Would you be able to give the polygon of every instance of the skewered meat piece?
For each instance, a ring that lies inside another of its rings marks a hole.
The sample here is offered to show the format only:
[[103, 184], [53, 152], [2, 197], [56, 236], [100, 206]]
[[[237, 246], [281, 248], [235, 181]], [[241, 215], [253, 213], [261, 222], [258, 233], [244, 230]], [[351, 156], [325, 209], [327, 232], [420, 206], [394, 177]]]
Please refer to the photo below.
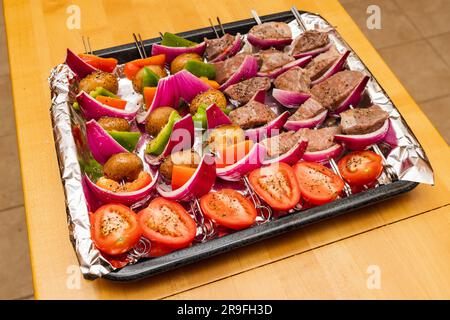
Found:
[[337, 109], [341, 102], [343, 102], [363, 79], [365, 74], [357, 71], [352, 71], [346, 70], [337, 73], [332, 76], [324, 81], [312, 87], [311, 93], [315, 98], [318, 102], [320, 102], [323, 106], [331, 111]]
[[208, 61], [210, 61], [216, 58], [221, 54], [232, 47], [235, 37], [227, 33], [223, 36], [219, 38], [215, 39], [209, 39], [205, 38], [206, 47], [205, 52], [205, 56]]
[[253, 100], [243, 106], [233, 110], [230, 112], [229, 117], [233, 124], [239, 125], [243, 129], [247, 129], [264, 125], [276, 118], [276, 114], [266, 105], [257, 101]]
[[292, 33], [290, 27], [286, 23], [280, 22], [267, 22], [259, 25], [256, 25], [250, 29], [249, 34], [251, 34], [257, 38], [262, 39], [288, 39], [292, 38]]
[[286, 64], [295, 60], [294, 58], [287, 53], [272, 48], [262, 51], [255, 54], [255, 57], [260, 58], [261, 64], [259, 71], [262, 72], [268, 72], [273, 71], [280, 68]]
[[254, 77], [235, 84], [228, 87], [224, 92], [229, 98], [238, 102], [242, 104], [250, 101], [253, 96], [258, 92], [262, 90], [266, 91], [270, 89], [271, 85], [270, 79], [266, 77]]
[[308, 139], [307, 151], [311, 152], [324, 150], [329, 148], [334, 145], [334, 136], [340, 132], [339, 127], [325, 127], [327, 128], [316, 129], [318, 130], [309, 129], [305, 128], [298, 131], [296, 133], [297, 140], [304, 138]]
[[215, 63], [214, 64], [216, 68], [216, 74], [215, 81], [216, 81], [220, 84], [222, 84], [226, 82], [239, 68], [248, 54], [243, 54], [243, 53], [227, 59], [223, 61]]
[[272, 137], [265, 139], [260, 143], [266, 147], [268, 156], [271, 157], [275, 157], [283, 154], [287, 152], [292, 148], [298, 143], [299, 139], [295, 131], [288, 131]]
[[334, 45], [329, 50], [315, 57], [305, 68], [306, 71], [311, 80], [316, 80], [321, 76], [340, 58], [340, 54]]
[[326, 46], [329, 42], [328, 34], [324, 32], [320, 32], [315, 30], [306, 31], [293, 40], [291, 54], [293, 55], [302, 53]]
[[360, 108], [350, 109], [341, 113], [341, 121], [340, 128], [344, 134], [364, 134], [369, 133], [375, 131], [383, 126], [384, 122], [389, 118], [388, 113], [383, 110], [377, 105], [373, 105], [368, 108]]
[[288, 120], [293, 121], [303, 120], [312, 118], [325, 110], [326, 110], [319, 102], [312, 98], [310, 98], [305, 102], [297, 109], [295, 113], [290, 116]]
[[274, 82], [275, 87], [279, 89], [284, 90], [295, 92], [306, 93], [310, 92], [310, 85], [311, 81], [309, 77], [304, 70], [299, 67], [293, 67], [287, 71], [277, 77]]

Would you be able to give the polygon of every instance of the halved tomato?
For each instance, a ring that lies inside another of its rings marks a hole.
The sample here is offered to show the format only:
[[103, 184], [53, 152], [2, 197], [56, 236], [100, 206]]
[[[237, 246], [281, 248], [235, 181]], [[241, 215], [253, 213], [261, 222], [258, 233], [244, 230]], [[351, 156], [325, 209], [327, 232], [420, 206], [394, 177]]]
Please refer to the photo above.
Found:
[[257, 214], [256, 209], [251, 201], [235, 190], [231, 189], [223, 189], [216, 192], [211, 192], [201, 197], [200, 202], [201, 209], [205, 216], [213, 220], [218, 224], [234, 230], [238, 230], [246, 228], [250, 226], [255, 222]]
[[260, 168], [255, 170], [250, 173], [249, 178], [250, 183], [256, 193], [271, 207], [276, 210], [283, 211], [291, 209], [300, 201], [301, 196], [298, 184], [293, 171], [292, 167], [284, 163], [275, 163], [269, 166]]
[[177, 249], [189, 246], [196, 236], [196, 223], [183, 207], [177, 202], [159, 197], [151, 201], [148, 207], [142, 210], [138, 214], [139, 218], [139, 222], [143, 231], [143, 235], [153, 243], [154, 242], [173, 249]]
[[313, 204], [318, 205], [324, 204], [335, 200], [341, 193], [344, 187], [344, 183], [341, 178], [329, 169], [322, 165], [314, 162], [300, 162], [294, 165], [294, 170], [302, 196], [307, 201]]
[[359, 186], [370, 184], [378, 178], [382, 172], [383, 168], [381, 156], [371, 151], [359, 151], [355, 152], [352, 152], [344, 156], [338, 163], [339, 170], [342, 176], [350, 185]]
[[139, 240], [142, 234], [142, 231], [138, 223], [137, 216], [131, 209], [121, 204], [108, 204], [101, 207], [90, 216], [91, 226], [91, 235], [95, 244], [99, 250], [110, 255], [118, 255], [129, 251]]

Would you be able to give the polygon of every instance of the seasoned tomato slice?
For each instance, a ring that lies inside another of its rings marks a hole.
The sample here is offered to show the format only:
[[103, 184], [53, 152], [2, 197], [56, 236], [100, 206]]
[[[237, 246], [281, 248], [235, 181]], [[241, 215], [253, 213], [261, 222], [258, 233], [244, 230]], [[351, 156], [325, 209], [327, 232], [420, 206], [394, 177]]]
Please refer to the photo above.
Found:
[[151, 201], [148, 207], [139, 212], [139, 222], [143, 231], [143, 235], [153, 243], [157, 243], [170, 248], [177, 249], [189, 246], [195, 237], [196, 235], [196, 223], [184, 208], [179, 203], [159, 197]]
[[322, 165], [314, 162], [300, 162], [294, 165], [294, 170], [302, 196], [305, 200], [313, 204], [318, 205], [324, 204], [335, 200], [341, 193], [344, 187], [344, 183], [341, 178], [329, 169]]
[[370, 184], [376, 180], [380, 175], [383, 169], [382, 160], [381, 156], [371, 151], [358, 151], [356, 152], [352, 152], [344, 156], [338, 163], [339, 170], [342, 176], [350, 185], [359, 186]]
[[256, 219], [257, 213], [256, 209], [251, 201], [235, 190], [231, 189], [223, 189], [216, 192], [211, 192], [203, 196], [200, 200], [200, 204], [203, 214], [218, 224], [234, 230], [238, 230], [246, 228], [252, 225]]
[[291, 209], [299, 202], [301, 196], [298, 184], [293, 171], [292, 167], [284, 163], [275, 163], [269, 166], [260, 168], [255, 170], [250, 173], [249, 178], [250, 183], [255, 192], [271, 207], [276, 210], [283, 211]]
[[128, 251], [138, 242], [141, 236], [142, 232], [137, 220], [137, 216], [132, 210], [125, 206], [120, 204], [108, 204], [99, 208], [95, 213], [91, 214], [90, 220], [91, 222], [91, 234], [94, 242], [98, 249], [110, 255], [118, 255]]

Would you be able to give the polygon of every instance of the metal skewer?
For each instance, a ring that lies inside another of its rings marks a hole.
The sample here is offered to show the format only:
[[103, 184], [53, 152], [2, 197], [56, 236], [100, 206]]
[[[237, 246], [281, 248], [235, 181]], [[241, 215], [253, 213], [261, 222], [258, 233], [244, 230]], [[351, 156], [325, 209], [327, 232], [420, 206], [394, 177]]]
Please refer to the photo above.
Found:
[[211, 18], [208, 18], [210, 25], [212, 29], [216, 36], [216, 38], [220, 38], [218, 33], [212, 22]]
[[202, 230], [201, 237], [195, 239], [198, 242], [204, 242], [211, 239], [215, 236], [217, 232], [217, 228], [215, 227], [215, 223], [211, 220], [203, 215], [201, 208], [200, 203], [196, 196], [191, 203], [191, 212], [194, 220], [201, 229]]
[[158, 32], [160, 36], [161, 39], [163, 39], [164, 35], [160, 32]]
[[[133, 34], [134, 42], [137, 49], [141, 58], [147, 57], [146, 56], [145, 51], [143, 47], [143, 44], [139, 42], [138, 38], [134, 32]], [[140, 35], [139, 36], [140, 38]]]
[[246, 175], [243, 179], [247, 190], [254, 205], [256, 209], [260, 211], [261, 212], [262, 220], [256, 222], [259, 224], [263, 224], [267, 222], [271, 219], [272, 215], [272, 210], [270, 207], [263, 205], [258, 195], [256, 195], [251, 187], [247, 176]]
[[257, 10], [252, 9], [251, 12], [252, 15], [257, 24], [260, 25], [262, 24], [262, 22], [256, 11]]
[[306, 27], [303, 22], [301, 16], [300, 12], [297, 9], [295, 5], [291, 7], [291, 11], [296, 19], [297, 22], [299, 27], [304, 31], [308, 30], [306, 28]]
[[82, 36], [82, 40], [85, 51], [85, 53], [89, 54], [93, 54], [93, 52], [91, 48], [90, 39], [91, 38], [87, 37]]
[[216, 18], [221, 30], [223, 35], [225, 35], [225, 31], [223, 26], [221, 22], [219, 17], [217, 16]]

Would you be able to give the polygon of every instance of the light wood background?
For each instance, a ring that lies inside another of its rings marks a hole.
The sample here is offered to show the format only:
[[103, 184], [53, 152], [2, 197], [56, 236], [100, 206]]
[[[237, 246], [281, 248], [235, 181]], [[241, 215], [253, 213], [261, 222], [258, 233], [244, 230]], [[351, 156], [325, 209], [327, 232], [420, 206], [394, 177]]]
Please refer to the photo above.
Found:
[[[38, 299], [108, 298], [143, 299], [168, 298], [400, 298], [450, 298], [450, 170], [448, 165], [450, 154], [448, 146], [351, 19], [336, 0], [272, 1], [268, 0], [174, 1], [91, 0], [67, 1], [5, 0], [4, 5], [17, 129], [35, 294]], [[50, 97], [47, 80], [51, 68], [64, 60], [65, 48], [69, 47], [76, 51], [83, 51], [81, 35], [89, 36], [94, 50], [132, 41], [131, 32], [140, 32], [144, 38], [156, 37], [160, 31], [178, 32], [208, 26], [208, 18], [219, 15], [224, 23], [250, 17], [250, 9], [254, 8], [262, 15], [288, 10], [294, 4], [300, 9], [319, 13], [331, 22], [368, 66], [396, 104], [427, 152], [436, 173], [436, 186], [421, 185], [411, 192], [383, 203], [192, 265], [135, 283], [115, 283], [104, 280], [88, 281], [76, 276], [77, 259], [68, 237], [63, 190], [60, 180], [49, 115]], [[69, 30], [66, 26], [67, 8], [71, 3], [81, 7], [81, 30]], [[378, 266], [381, 273], [380, 289], [368, 289], [367, 282], [371, 266]]]

